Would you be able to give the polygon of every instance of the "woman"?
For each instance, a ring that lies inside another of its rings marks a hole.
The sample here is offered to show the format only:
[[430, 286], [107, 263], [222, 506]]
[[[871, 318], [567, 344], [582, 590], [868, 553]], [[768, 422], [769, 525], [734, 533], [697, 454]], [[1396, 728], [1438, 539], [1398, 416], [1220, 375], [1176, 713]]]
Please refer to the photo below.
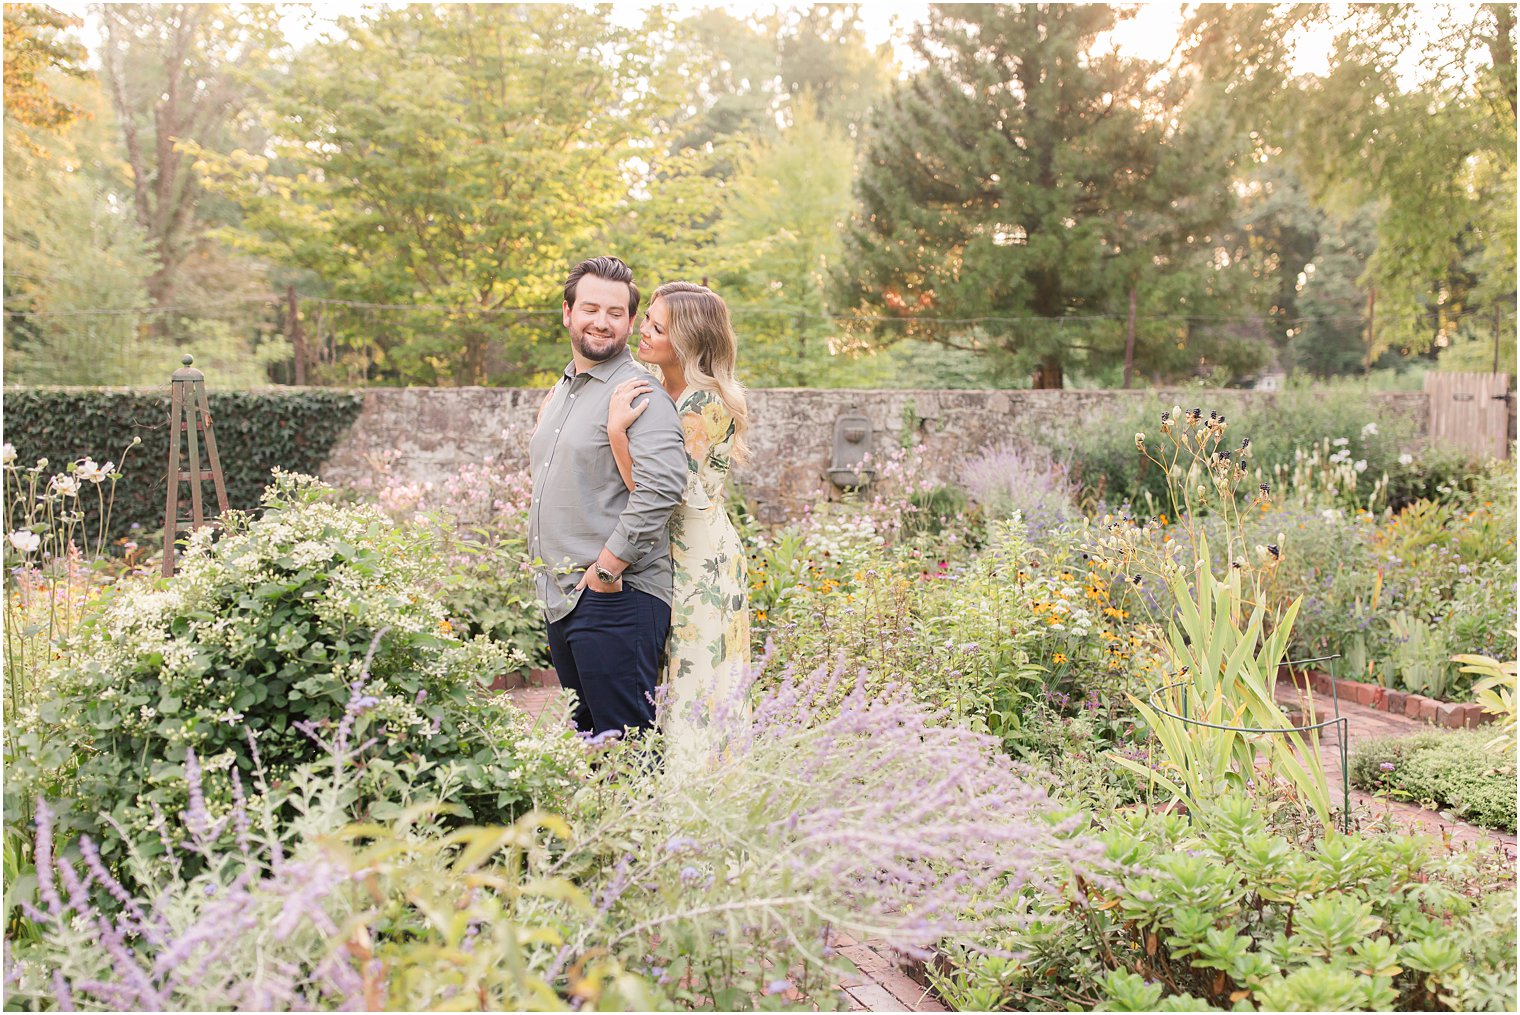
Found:
[[[704, 286], [672, 281], [654, 291], [639, 333], [638, 358], [653, 370], [676, 404], [684, 428], [689, 474], [683, 503], [672, 516], [671, 547], [674, 569], [674, 588], [668, 665], [665, 670], [664, 730], [679, 754], [708, 748], [711, 727], [743, 709], [742, 683], [748, 667], [750, 641], [745, 551], [725, 509], [725, 483], [730, 464], [746, 458], [747, 409], [743, 387], [735, 380], [736, 342], [725, 301]], [[636, 378], [615, 388], [609, 409], [608, 436], [620, 472], [630, 491], [635, 487], [626, 429], [647, 407], [651, 381]]]

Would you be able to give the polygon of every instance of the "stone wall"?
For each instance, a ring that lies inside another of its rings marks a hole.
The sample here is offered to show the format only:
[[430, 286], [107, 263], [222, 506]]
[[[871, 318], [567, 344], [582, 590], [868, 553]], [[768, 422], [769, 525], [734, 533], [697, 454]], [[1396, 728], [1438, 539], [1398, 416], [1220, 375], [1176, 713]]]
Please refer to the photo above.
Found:
[[[1008, 440], [1060, 450], [1072, 429], [1086, 419], [1125, 403], [1200, 405], [1227, 413], [1246, 405], [1271, 406], [1279, 396], [1266, 391], [958, 391], [769, 389], [750, 391], [752, 460], [735, 472], [758, 519], [771, 523], [815, 501], [840, 495], [827, 477], [837, 417], [856, 413], [870, 420], [873, 449], [879, 453], [897, 446], [905, 425], [914, 426], [922, 438], [920, 453], [945, 480], [959, 457], [987, 444]], [[334, 447], [322, 472], [330, 480], [353, 483], [375, 478], [388, 460], [393, 474], [413, 480], [435, 479], [463, 463], [493, 457], [513, 462], [526, 459], [526, 438], [544, 394], [541, 390], [480, 388], [366, 389], [361, 414], [349, 433]], [[1423, 433], [1429, 413], [1424, 393], [1389, 393], [1370, 396], [1387, 412], [1410, 416]]]

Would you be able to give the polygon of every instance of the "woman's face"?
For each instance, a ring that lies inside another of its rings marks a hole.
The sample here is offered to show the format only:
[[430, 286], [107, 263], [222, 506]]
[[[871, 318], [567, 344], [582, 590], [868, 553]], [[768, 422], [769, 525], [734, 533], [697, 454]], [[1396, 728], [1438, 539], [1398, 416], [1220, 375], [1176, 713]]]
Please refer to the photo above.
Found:
[[637, 349], [639, 359], [646, 364], [663, 367], [675, 364], [677, 358], [668, 333], [669, 318], [668, 309], [663, 299], [656, 299], [650, 303], [640, 330], [640, 338]]

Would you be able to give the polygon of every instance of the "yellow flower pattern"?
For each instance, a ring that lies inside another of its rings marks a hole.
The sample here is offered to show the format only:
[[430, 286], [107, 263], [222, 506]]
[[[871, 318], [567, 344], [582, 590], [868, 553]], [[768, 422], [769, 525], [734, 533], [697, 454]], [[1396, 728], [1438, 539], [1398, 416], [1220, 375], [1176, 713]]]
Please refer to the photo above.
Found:
[[746, 554], [725, 509], [725, 488], [734, 433], [733, 418], [716, 393], [690, 388], [677, 403], [685, 436], [689, 473], [685, 498], [672, 517], [671, 547], [674, 570], [672, 630], [666, 671], [665, 730], [677, 752], [701, 753], [713, 723], [740, 709], [734, 691], [748, 668], [750, 643]]

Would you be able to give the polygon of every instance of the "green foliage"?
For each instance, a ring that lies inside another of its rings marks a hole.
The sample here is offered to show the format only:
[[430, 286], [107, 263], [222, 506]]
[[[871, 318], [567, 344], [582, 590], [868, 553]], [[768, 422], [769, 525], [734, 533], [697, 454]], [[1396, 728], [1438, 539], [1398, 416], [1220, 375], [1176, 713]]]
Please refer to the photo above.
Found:
[[[409, 482], [390, 471], [396, 455], [389, 453], [383, 459], [379, 489], [361, 489], [361, 494], [373, 493], [380, 506], [400, 525], [427, 524], [433, 545], [448, 568], [438, 572], [432, 589], [447, 610], [447, 618], [460, 636], [484, 636], [519, 651], [529, 666], [548, 667], [549, 661], [542, 618], [526, 548], [531, 479], [527, 466], [510, 455], [462, 464], [453, 471], [424, 482]], [[508, 429], [501, 434], [503, 447], [526, 447], [528, 434]]]
[[1376, 207], [1362, 207], [1343, 221], [1324, 216], [1301, 289], [1297, 294], [1296, 309], [1305, 319], [1295, 330], [1290, 345], [1294, 366], [1318, 378], [1361, 372], [1368, 362], [1367, 324], [1363, 307], [1367, 298], [1359, 283], [1375, 244]]
[[[1452, 338], [1471, 309], [1483, 317], [1495, 302], [1511, 308], [1515, 283], [1515, 16], [1507, 4], [1445, 9], [1433, 20], [1409, 4], [1340, 8], [1322, 5], [1278, 5], [1254, 7], [1202, 7], [1191, 13], [1184, 30], [1189, 62], [1218, 87], [1233, 115], [1241, 156], [1293, 159], [1317, 203], [1342, 217], [1375, 205], [1376, 250], [1371, 250], [1360, 288], [1377, 292], [1374, 356], [1388, 347], [1422, 350]], [[1335, 36], [1326, 74], [1300, 74], [1294, 64], [1294, 42], [1307, 30]]]
[[[5, 375], [8, 383], [51, 384], [68, 383], [117, 384], [144, 383], [159, 379], [159, 364], [175, 363], [168, 345], [141, 329], [139, 313], [149, 306], [145, 281], [155, 268], [148, 237], [130, 212], [130, 185], [120, 176], [111, 153], [112, 116], [104, 95], [96, 81], [64, 81], [58, 84], [58, 93], [69, 97], [89, 117], [58, 133], [40, 133], [28, 144], [7, 113], [4, 169], [5, 305]], [[6, 11], [7, 27], [14, 12]]]
[[1160, 318], [1136, 340], [1143, 367], [1195, 369], [1203, 352], [1213, 359], [1253, 355], [1246, 345], [1206, 341], [1209, 329], [1195, 316], [1231, 287], [1220, 270], [1204, 284], [1199, 260], [1213, 256], [1204, 239], [1227, 219], [1233, 198], [1214, 148], [1214, 124], [1190, 106], [1179, 83], [1158, 87], [1150, 64], [1095, 49], [1094, 40], [1122, 17], [1106, 5], [934, 5], [913, 46], [927, 68], [899, 86], [871, 118], [857, 191], [861, 203], [847, 233], [845, 258], [835, 277], [843, 304], [862, 313], [861, 330], [891, 341], [906, 336], [995, 353], [1025, 369], [1041, 366], [1043, 387], [1060, 387], [1063, 372], [1082, 362], [1109, 363], [1122, 354], [1128, 293], [1136, 287], [1144, 316]]
[[[145, 279], [152, 304], [159, 312], [177, 311], [176, 317], [155, 317], [151, 326], [158, 337], [183, 343], [200, 336], [205, 303], [225, 305], [239, 296], [262, 296], [268, 289], [248, 283], [257, 270], [252, 264], [229, 264], [225, 248], [207, 242], [210, 227], [228, 222], [232, 210], [207, 197], [199, 153], [219, 153], [262, 142], [254, 126], [264, 76], [286, 53], [277, 10], [258, 4], [124, 4], [99, 11], [101, 75], [112, 100], [133, 211], [152, 248], [155, 270]], [[241, 332], [253, 323], [243, 317]]]
[[[668, 1004], [650, 980], [632, 973], [602, 945], [614, 931], [580, 886], [541, 870], [573, 841], [574, 831], [555, 815], [533, 811], [509, 825], [441, 829], [437, 806], [422, 804], [389, 821], [354, 823], [348, 810], [363, 763], [351, 759], [329, 775], [297, 772], [293, 792], [309, 805], [285, 836], [273, 806], [236, 807], [231, 815], [241, 827], [236, 844], [219, 840], [189, 814], [182, 819], [191, 840], [183, 855], [198, 860], [132, 895], [124, 913], [104, 913], [75, 895], [42, 917], [42, 934], [14, 947], [7, 997], [35, 1008], [56, 1004], [83, 1009], [222, 1010], [429, 1010], [439, 1007], [480, 1011], [661, 1010]], [[577, 930], [593, 944], [575, 952], [561, 946]], [[132, 917], [151, 912], [152, 926], [145, 928]], [[173, 962], [183, 952], [195, 960]]]
[[911, 541], [889, 547], [845, 524], [787, 532], [751, 569], [753, 603], [775, 667], [805, 666], [840, 655], [865, 670], [872, 690], [898, 683], [951, 720], [997, 737], [1015, 755], [1033, 759], [1050, 754], [1049, 715], [1038, 729], [1025, 731], [1025, 716], [1040, 709], [1105, 718], [1104, 736], [1088, 745], [1101, 752], [1119, 735], [1113, 720], [1123, 701], [1117, 692], [1134, 668], [1144, 665], [1147, 651], [1130, 643], [1124, 612], [1111, 604], [1105, 582], [1089, 574], [1080, 558], [1079, 531], [1046, 530], [1038, 547], [1017, 519], [991, 523], [986, 545], [972, 557], [936, 558]]
[[[617, 246], [620, 229], [643, 230], [628, 220], [631, 159], [660, 159], [674, 105], [670, 64], [657, 57], [665, 26], [658, 13], [637, 33], [615, 26], [607, 9], [584, 10], [561, 5], [447, 5], [377, 10], [339, 19], [335, 34], [304, 49], [275, 89], [266, 118], [273, 158], [244, 151], [219, 159], [207, 154], [218, 187], [246, 209], [246, 222], [230, 239], [313, 280], [314, 295], [368, 304], [421, 304], [424, 309], [376, 329], [367, 309], [334, 307], [328, 321], [345, 360], [375, 379], [482, 384], [525, 379], [559, 361], [557, 290], [571, 264]], [[679, 175], [683, 164], [673, 159], [660, 168]], [[313, 128], [322, 133], [324, 144], [310, 144]]]
[[11, 138], [12, 126], [55, 132], [78, 119], [84, 111], [55, 93], [50, 78], [56, 75], [84, 76], [85, 50], [77, 41], [64, 33], [69, 29], [79, 26], [81, 20], [43, 5], [17, 4], [4, 10], [4, 63], [7, 70], [4, 81], [4, 110], [7, 140]]
[[[1388, 472], [1391, 485], [1404, 469], [1399, 457], [1414, 447], [1415, 422], [1364, 396], [1328, 397], [1324, 390], [1305, 390], [1245, 398], [1222, 392], [1207, 392], [1208, 401], [1227, 417], [1231, 429], [1252, 439], [1252, 462], [1270, 482], [1278, 469], [1292, 470], [1298, 451], [1318, 444], [1324, 438], [1348, 440], [1353, 460], [1366, 460], [1364, 475], [1376, 478]], [[1069, 465], [1073, 479], [1080, 484], [1084, 497], [1115, 505], [1129, 503], [1138, 511], [1150, 503], [1166, 504], [1166, 475], [1134, 452], [1133, 433], [1154, 433], [1157, 426], [1157, 403], [1174, 398], [1184, 409], [1200, 404], [1203, 392], [1162, 392], [1083, 417], [1068, 435]]]
[[1481, 854], [1434, 855], [1423, 840], [1385, 833], [1330, 834], [1305, 846], [1271, 827], [1253, 800], [1229, 795], [1188, 817], [1142, 811], [1114, 814], [1101, 834], [1108, 862], [1097, 872], [1072, 873], [1063, 892], [1008, 898], [1004, 905], [1027, 918], [1023, 929], [998, 938], [951, 944], [948, 971], [931, 974], [942, 997], [959, 1010], [979, 1010], [1510, 1010], [1515, 1000], [1514, 887], [1485, 868]]
[[1387, 792], [1393, 797], [1447, 810], [1455, 817], [1468, 822], [1513, 833], [1516, 829], [1517, 776], [1513, 751], [1497, 752], [1489, 748], [1493, 734], [1484, 730], [1428, 731], [1407, 737], [1374, 739], [1355, 745], [1351, 759], [1352, 784], [1370, 792]]
[[410, 800], [440, 798], [476, 821], [504, 820], [535, 802], [557, 800], [579, 755], [571, 735], [561, 726], [535, 739], [525, 716], [503, 699], [483, 695], [479, 683], [522, 664], [522, 658], [482, 638], [464, 643], [446, 633], [443, 607], [425, 591], [438, 564], [423, 530], [397, 530], [376, 508], [335, 506], [320, 483], [281, 474], [264, 497], [262, 518], [233, 517], [215, 543], [208, 528], [194, 535], [178, 576], [157, 589], [138, 583], [118, 584], [83, 636], [85, 646], [41, 705], [19, 717], [6, 791], [31, 792], [61, 802], [71, 828], [89, 831], [107, 856], [119, 861], [128, 845], [151, 857], [162, 852], [156, 813], [176, 813], [185, 806], [187, 752], [193, 748], [206, 775], [206, 800], [224, 805], [234, 794], [233, 781], [257, 767], [249, 734], [272, 781], [323, 758], [323, 730], [340, 743], [376, 742], [360, 780], [362, 806], [382, 818]]
[[[75, 389], [13, 389], [6, 391], [6, 437], [15, 447], [22, 466], [44, 456], [57, 465], [87, 455], [99, 462], [114, 461], [134, 435], [144, 438], [136, 467], [117, 483], [109, 539], [143, 538], [164, 526], [169, 394]], [[352, 392], [311, 390], [226, 392], [211, 390], [208, 394], [230, 507], [245, 510], [255, 506], [274, 469], [315, 473], [357, 416], [363, 400]], [[215, 513], [214, 496], [208, 510]]]
[[1512, 754], [1515, 746], [1517, 718], [1516, 685], [1518, 664], [1514, 661], [1502, 662], [1489, 656], [1462, 654], [1453, 657], [1452, 661], [1463, 665], [1463, 673], [1472, 673], [1480, 678], [1474, 686], [1475, 699], [1483, 708], [1484, 712], [1497, 720], [1493, 736], [1485, 745], [1492, 751], [1502, 754]]
[[792, 125], [774, 141], [755, 145], [728, 186], [727, 204], [718, 231], [718, 252], [738, 266], [721, 274], [736, 299], [757, 305], [743, 319], [742, 365], [745, 382], [756, 387], [823, 387], [848, 374], [851, 360], [836, 357], [836, 326], [828, 314], [825, 286], [829, 267], [837, 261], [842, 245], [836, 224], [848, 214], [855, 145], [844, 132], [823, 122], [808, 102], [797, 105]]

